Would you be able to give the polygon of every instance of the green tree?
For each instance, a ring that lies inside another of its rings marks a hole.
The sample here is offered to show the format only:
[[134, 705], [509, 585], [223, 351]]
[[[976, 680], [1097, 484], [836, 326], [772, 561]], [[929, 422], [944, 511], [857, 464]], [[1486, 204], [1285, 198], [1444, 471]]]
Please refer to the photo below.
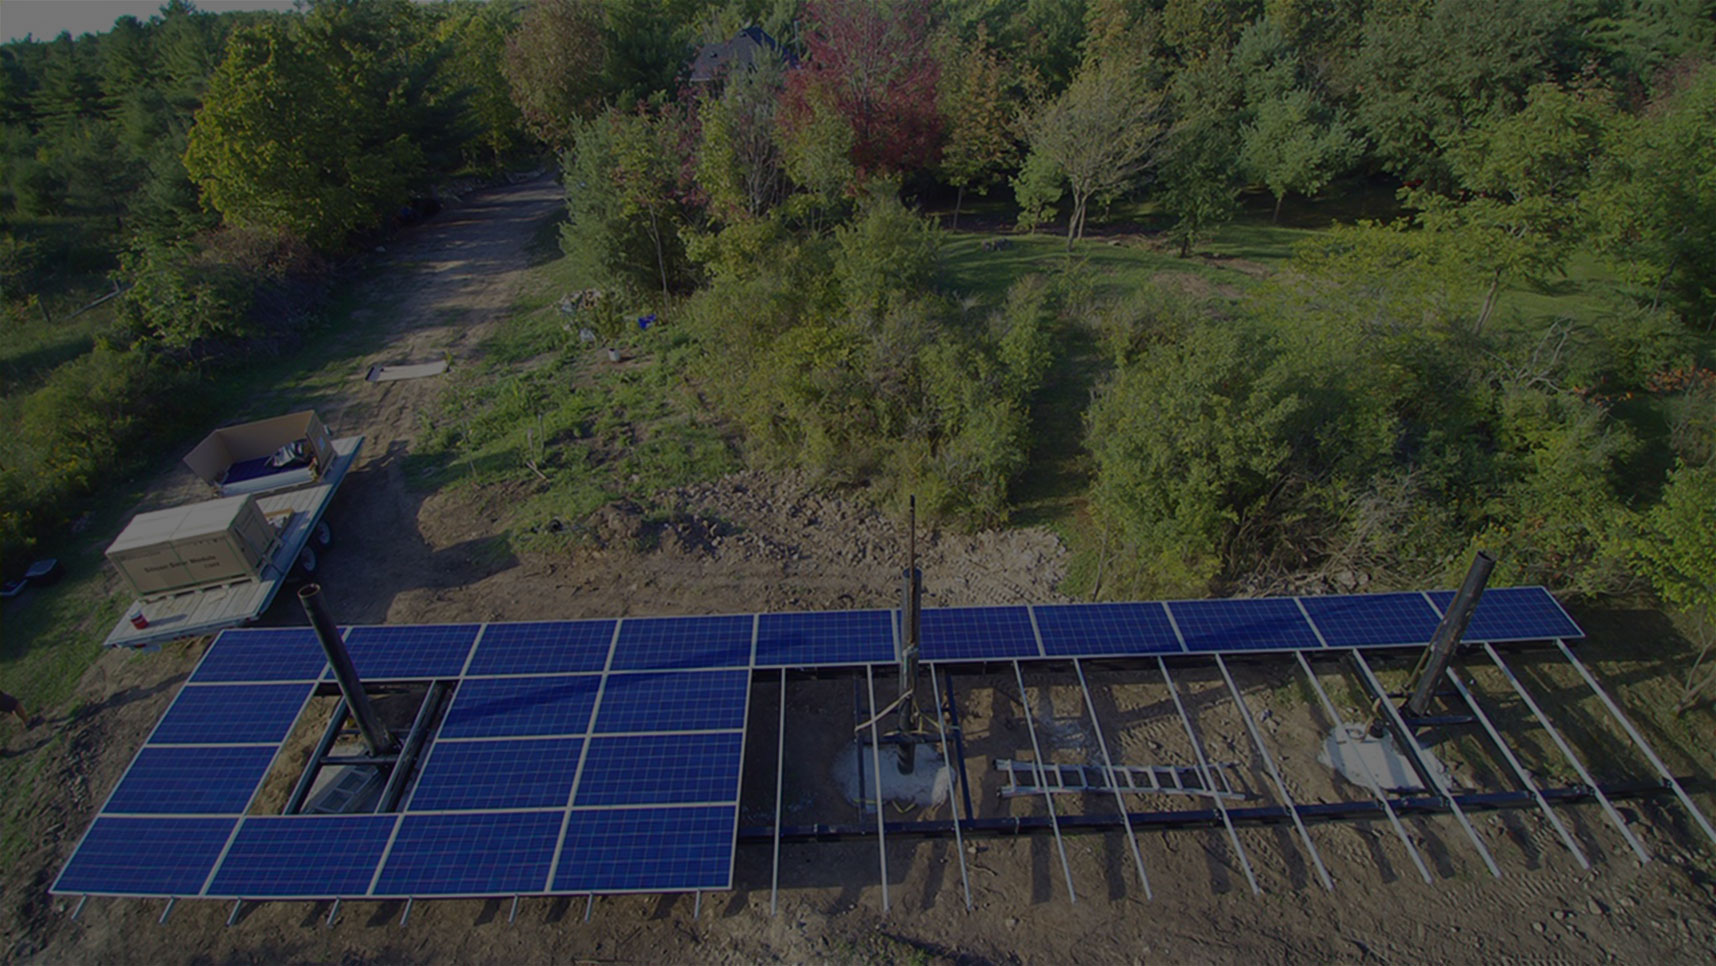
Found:
[[758, 217], [779, 203], [785, 192], [784, 162], [777, 132], [776, 115], [783, 83], [783, 67], [778, 58], [761, 54], [749, 66], [729, 72], [719, 95], [700, 102], [701, 141], [697, 160], [697, 180], [708, 195], [711, 213], [729, 223], [743, 216]]
[[844, 208], [846, 195], [857, 179], [857, 171], [851, 159], [854, 136], [850, 124], [838, 112], [823, 91], [811, 89], [801, 104], [788, 104], [789, 110], [803, 111], [806, 115], [793, 124], [776, 126], [785, 168], [789, 178], [801, 190], [788, 200], [789, 214], [807, 219], [815, 226], [824, 216], [836, 216]]
[[899, 200], [896, 187], [886, 182], [873, 182], [850, 223], [835, 229], [836, 254], [833, 268], [842, 296], [842, 302], [854, 319], [874, 321], [901, 298], [915, 295], [935, 274], [941, 239], [933, 223], [909, 210]]
[[63, 32], [48, 46], [38, 85], [31, 96], [31, 107], [35, 120], [50, 139], [78, 126], [79, 121], [94, 118], [100, 111], [100, 94], [88, 46], [76, 44], [68, 34]]
[[679, 229], [685, 220], [677, 184], [681, 156], [679, 130], [671, 113], [641, 109], [632, 113], [610, 110], [582, 126], [565, 161], [569, 220], [562, 233], [562, 245], [583, 278], [598, 287], [616, 287], [635, 292], [660, 290], [664, 306], [672, 287], [684, 281], [686, 261]]
[[1282, 202], [1289, 193], [1313, 196], [1360, 157], [1364, 147], [1344, 119], [1317, 102], [1309, 89], [1296, 88], [1253, 105], [1253, 120], [1243, 128], [1242, 164], [1266, 185], [1276, 200], [1271, 221], [1278, 221]]
[[1185, 337], [1148, 345], [1137, 361], [1113, 374], [1088, 412], [1086, 436], [1096, 464], [1090, 505], [1112, 548], [1118, 593], [1205, 593], [1225, 567], [1232, 531], [1261, 509], [1291, 451], [1284, 430], [1300, 403], [1267, 375], [1270, 349], [1254, 332], [1228, 323], [1195, 326]]
[[605, 59], [602, 10], [594, 0], [535, 0], [526, 10], [518, 27], [508, 36], [503, 66], [515, 101], [531, 133], [551, 148], [568, 148], [577, 132], [580, 119], [594, 116], [602, 101], [602, 71]]
[[1241, 147], [1239, 85], [1226, 57], [1212, 57], [1190, 63], [1175, 76], [1172, 103], [1175, 118], [1167, 133], [1160, 170], [1161, 190], [1159, 198], [1162, 207], [1175, 221], [1168, 232], [1179, 244], [1180, 257], [1189, 257], [1193, 244], [1211, 228], [1230, 219], [1238, 203], [1238, 159]]
[[1163, 99], [1160, 93], [1141, 86], [1135, 67], [1122, 62], [1087, 62], [1062, 95], [1033, 111], [1026, 125], [1032, 155], [1052, 164], [1070, 186], [1073, 203], [1067, 234], [1068, 251], [1083, 232], [1091, 198], [1112, 198], [1130, 186], [1142, 171], [1154, 163], [1163, 132], [1159, 117]]
[[1007, 102], [1004, 66], [989, 45], [986, 30], [980, 24], [976, 37], [967, 42], [951, 31], [944, 31], [938, 39], [938, 58], [941, 64], [938, 105], [942, 114], [946, 139], [939, 164], [943, 179], [956, 187], [956, 203], [952, 225], [956, 229], [964, 195], [968, 187], [983, 195], [1002, 169], [1016, 163], [1018, 148], [1012, 129], [1014, 112]]
[[1677, 715], [1708, 699], [1712, 685], [1716, 685], [1716, 669], [1699, 674], [1716, 639], [1716, 466], [1681, 463], [1671, 472], [1660, 501], [1644, 514], [1640, 534], [1632, 550], [1635, 563], [1663, 601], [1690, 614], [1703, 638], [1698, 658], [1686, 677], [1676, 711]]
[[1356, 92], [1355, 112], [1364, 134], [1387, 169], [1405, 179], [1427, 179], [1439, 188], [1448, 185], [1448, 170], [1441, 157], [1446, 144], [1481, 121], [1518, 111], [1531, 85], [1571, 73], [1559, 58], [1576, 47], [1564, 41], [1572, 6], [1526, 0], [1433, 0], [1428, 3], [1375, 6], [1366, 17], [1360, 50], [1347, 68], [1346, 86]]
[[432, 41], [447, 47], [450, 53], [438, 73], [442, 88], [462, 95], [467, 115], [461, 125], [473, 133], [462, 145], [466, 166], [494, 171], [526, 149], [524, 122], [503, 69], [508, 32], [515, 26], [515, 10], [503, 4], [460, 1], [429, 9], [440, 17], [433, 30]]
[[423, 182], [431, 159], [445, 165], [464, 134], [450, 123], [462, 104], [435, 98], [431, 81], [436, 57], [418, 45], [416, 9], [406, 0], [358, 3], [328, 1], [314, 6], [308, 16], [292, 25], [266, 20], [234, 33], [188, 138], [184, 165], [206, 200], [230, 225], [289, 229], [325, 249], [340, 246], [351, 231], [373, 225]]
[[1420, 212], [1419, 221], [1427, 231], [1444, 236], [1483, 274], [1487, 290], [1474, 328], [1482, 330], [1493, 311], [1502, 282], [1511, 277], [1541, 278], [1559, 272], [1573, 249], [1587, 237], [1584, 196], [1615, 113], [1604, 92], [1569, 92], [1548, 83], [1531, 88], [1524, 109], [1512, 115], [1490, 119], [1452, 140], [1447, 159], [1451, 173], [1463, 192], [1456, 198], [1421, 189], [1407, 195]]
[[1709, 135], [1716, 127], [1716, 66], [1704, 65], [1684, 81], [1684, 88], [1666, 93], [1637, 119], [1621, 119], [1612, 130], [1607, 153], [1591, 197], [1603, 246], [1618, 259], [1626, 276], [1655, 288], [1654, 302], [1667, 294], [1676, 308], [1706, 328], [1716, 326], [1716, 195], [1716, 144]]

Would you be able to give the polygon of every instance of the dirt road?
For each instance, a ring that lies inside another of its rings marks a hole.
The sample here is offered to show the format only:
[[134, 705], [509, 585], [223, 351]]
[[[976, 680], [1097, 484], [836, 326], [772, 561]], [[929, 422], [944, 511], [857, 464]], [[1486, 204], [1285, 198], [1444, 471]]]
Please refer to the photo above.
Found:
[[[1312, 832], [1330, 861], [1336, 888], [1325, 892], [1285, 832], [1242, 830], [1263, 894], [1253, 896], [1231, 847], [1218, 831], [1169, 831], [1138, 836], [1153, 895], [1147, 898], [1126, 839], [1117, 833], [1069, 837], [1065, 869], [1047, 836], [969, 841], [964, 857], [974, 908], [963, 903], [959, 856], [948, 841], [891, 842], [888, 854], [890, 912], [884, 914], [874, 842], [797, 844], [783, 848], [779, 915], [770, 916], [768, 849], [742, 846], [733, 893], [690, 896], [525, 900], [514, 923], [503, 901], [419, 902], [403, 926], [399, 904], [347, 903], [329, 927], [327, 907], [298, 902], [248, 906], [230, 928], [226, 904], [184, 902], [160, 925], [161, 902], [93, 899], [78, 921], [45, 888], [203, 649], [192, 643], [151, 655], [104, 655], [79, 688], [85, 707], [64, 721], [66, 753], [40, 762], [54, 790], [32, 814], [39, 843], [0, 882], [0, 917], [6, 959], [45, 962], [852, 962], [1049, 963], [1329, 961], [1478, 962], [1513, 959], [1638, 962], [1707, 962], [1715, 939], [1709, 850], [1671, 809], [1652, 804], [1627, 809], [1658, 860], [1641, 868], [1587, 806], [1564, 809], [1594, 858], [1593, 872], [1580, 871], [1533, 816], [1482, 816], [1478, 825], [1504, 873], [1492, 880], [1446, 816], [1411, 820], [1412, 840], [1431, 857], [1433, 884], [1420, 882], [1385, 825], [1316, 826]], [[495, 554], [492, 541], [512, 495], [504, 489], [415, 492], [402, 469], [423, 412], [441, 390], [438, 380], [369, 384], [360, 378], [368, 364], [471, 359], [484, 332], [516, 297], [532, 232], [560, 203], [559, 187], [543, 179], [478, 193], [388, 248], [394, 267], [364, 292], [376, 324], [390, 327], [384, 349], [353, 333], [349, 380], [313, 401], [336, 432], [367, 434], [366, 454], [332, 511], [338, 541], [322, 571], [332, 607], [342, 622], [484, 620], [894, 605], [900, 536], [892, 522], [864, 504], [814, 492], [802, 481], [746, 472], [662, 496], [681, 511], [667, 523], [649, 522], [635, 506], [613, 505], [592, 520], [592, 545], [567, 555]], [[1066, 553], [1052, 533], [1027, 529], [927, 538], [923, 559], [931, 605], [1054, 600]], [[1312, 707], [1261, 665], [1239, 671], [1240, 685], [1284, 748], [1312, 749], [1323, 726]], [[1145, 713], [1165, 699], [1147, 682], [1124, 681], [1105, 691], [1134, 725], [1113, 739], [1130, 753], [1169, 755], [1177, 720]], [[969, 681], [967, 731], [1001, 750], [1017, 747], [1024, 711], [1000, 682]], [[1293, 792], [1306, 802], [1337, 793], [1311, 751], [1281, 756]], [[790, 714], [814, 719], [830, 705], [810, 686], [786, 694]], [[1065, 686], [1044, 688], [1045, 724], [1069, 707]], [[39, 739], [8, 733], [7, 755], [42, 755]], [[1215, 729], [1244, 734], [1213, 705], [1198, 703]], [[1184, 683], [1194, 703], [1217, 686], [1194, 676]], [[153, 492], [166, 500], [181, 481], [164, 477]], [[297, 615], [277, 606], [270, 621], [298, 623]]]

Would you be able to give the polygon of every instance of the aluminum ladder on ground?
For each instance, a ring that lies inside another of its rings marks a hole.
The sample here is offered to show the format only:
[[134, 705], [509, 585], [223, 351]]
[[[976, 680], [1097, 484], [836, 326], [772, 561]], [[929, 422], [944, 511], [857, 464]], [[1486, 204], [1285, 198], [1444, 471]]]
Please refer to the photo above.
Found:
[[1233, 763], [1210, 762], [1209, 769], [1214, 790], [1205, 786], [1203, 776], [1197, 766], [1130, 766], [1116, 765], [1111, 768], [1095, 764], [1045, 764], [1007, 759], [995, 759], [994, 769], [1008, 774], [1008, 784], [1000, 791], [1003, 797], [1049, 794], [1109, 792], [1117, 786], [1121, 793], [1189, 795], [1235, 800], [1245, 799], [1245, 795], [1234, 787], [1229, 772], [1238, 766]]

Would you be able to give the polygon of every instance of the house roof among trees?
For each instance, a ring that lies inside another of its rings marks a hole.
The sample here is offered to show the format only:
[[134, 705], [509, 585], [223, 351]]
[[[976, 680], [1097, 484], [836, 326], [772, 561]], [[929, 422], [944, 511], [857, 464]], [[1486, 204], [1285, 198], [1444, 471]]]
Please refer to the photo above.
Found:
[[790, 66], [796, 64], [796, 58], [779, 43], [760, 27], [750, 26], [741, 30], [726, 42], [705, 45], [698, 53], [692, 66], [690, 81], [694, 83], [708, 83], [717, 79], [726, 71], [733, 68], [747, 66], [752, 63], [758, 50], [766, 48], [783, 57]]

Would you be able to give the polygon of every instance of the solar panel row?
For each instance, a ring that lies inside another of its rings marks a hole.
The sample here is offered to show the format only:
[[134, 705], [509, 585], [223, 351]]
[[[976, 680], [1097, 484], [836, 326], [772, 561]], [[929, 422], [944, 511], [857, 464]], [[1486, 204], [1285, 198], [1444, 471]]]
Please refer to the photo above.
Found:
[[[346, 637], [361, 677], [376, 680], [570, 674], [623, 670], [807, 667], [887, 663], [896, 659], [896, 612], [880, 610], [472, 625], [437, 625], [352, 628]], [[922, 658], [941, 662], [1363, 646], [1409, 646], [1427, 643], [1454, 593], [1439, 591], [1308, 597], [925, 609], [922, 624]], [[190, 678], [192, 683], [304, 681], [319, 678], [325, 667], [312, 632], [306, 628], [228, 631]], [[1542, 587], [1493, 588], [1482, 597], [1465, 639], [1498, 642], [1583, 637], [1583, 633]]]
[[390, 898], [716, 889], [729, 888], [737, 815], [735, 805], [674, 808], [571, 811], [504, 811], [437, 814], [252, 817], [243, 819], [99, 817], [60, 877], [54, 891], [67, 894], [263, 899]]

